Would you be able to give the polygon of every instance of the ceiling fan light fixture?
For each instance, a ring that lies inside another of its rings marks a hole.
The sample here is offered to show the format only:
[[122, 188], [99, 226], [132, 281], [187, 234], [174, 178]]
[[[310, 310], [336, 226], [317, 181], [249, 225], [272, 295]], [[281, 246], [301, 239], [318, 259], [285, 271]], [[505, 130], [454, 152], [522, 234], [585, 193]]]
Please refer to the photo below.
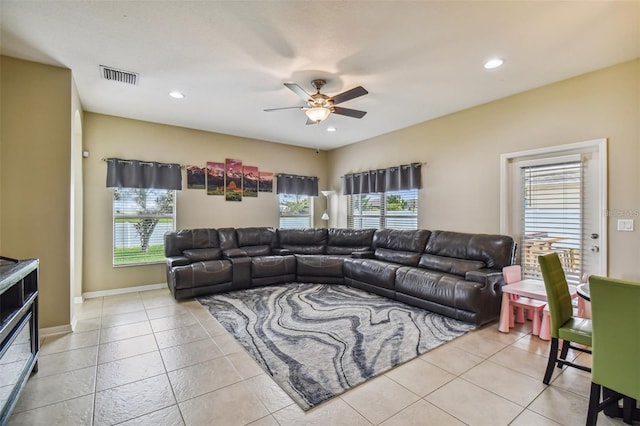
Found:
[[328, 117], [331, 112], [330, 108], [322, 107], [312, 107], [305, 109], [305, 113], [310, 120], [319, 123], [323, 121]]

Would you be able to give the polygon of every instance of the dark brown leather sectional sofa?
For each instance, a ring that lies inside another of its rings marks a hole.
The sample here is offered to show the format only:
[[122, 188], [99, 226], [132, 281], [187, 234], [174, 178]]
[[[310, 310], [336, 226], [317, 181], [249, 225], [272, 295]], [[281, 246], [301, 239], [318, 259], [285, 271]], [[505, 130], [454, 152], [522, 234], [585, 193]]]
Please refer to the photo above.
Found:
[[243, 289], [252, 287], [293, 282], [305, 282], [349, 285], [451, 317], [480, 325], [498, 319], [501, 299], [502, 268], [514, 262], [515, 244], [511, 237], [499, 235], [473, 234], [444, 231], [372, 229], [358, 230], [330, 228], [288, 229], [257, 227], [180, 230], [165, 234], [165, 250], [168, 286], [176, 299]]

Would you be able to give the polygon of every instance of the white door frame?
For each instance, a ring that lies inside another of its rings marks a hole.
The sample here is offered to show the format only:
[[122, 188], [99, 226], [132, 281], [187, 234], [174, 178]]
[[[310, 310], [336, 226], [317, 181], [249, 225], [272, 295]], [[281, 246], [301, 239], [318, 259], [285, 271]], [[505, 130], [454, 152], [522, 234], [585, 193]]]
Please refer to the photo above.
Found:
[[568, 144], [503, 154], [500, 157], [500, 233], [507, 235], [512, 228], [511, 217], [512, 207], [509, 201], [510, 196], [511, 174], [508, 167], [510, 163], [519, 158], [540, 156], [561, 155], [571, 152], [591, 150], [596, 150], [598, 154], [598, 162], [597, 166], [599, 187], [598, 202], [598, 209], [600, 213], [599, 228], [598, 232], [600, 236], [600, 273], [606, 276], [608, 272], [608, 224], [607, 205], [608, 201], [607, 168], [608, 161], [607, 156], [607, 138], [592, 140]]

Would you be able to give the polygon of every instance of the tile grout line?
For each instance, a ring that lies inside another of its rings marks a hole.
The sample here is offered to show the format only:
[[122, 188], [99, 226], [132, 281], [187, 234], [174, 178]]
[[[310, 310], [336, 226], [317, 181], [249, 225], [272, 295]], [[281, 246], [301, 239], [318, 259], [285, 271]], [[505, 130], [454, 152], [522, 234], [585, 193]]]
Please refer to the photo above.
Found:
[[[174, 387], [169, 377], [169, 372], [168, 372], [166, 363], [163, 356], [156, 336], [156, 332], [154, 330], [152, 325], [151, 328], [154, 340], [158, 349], [159, 354], [164, 368], [164, 373], [169, 384], [175, 404], [183, 424], [186, 424], [185, 418], [175, 393]], [[146, 306], [145, 308], [145, 316], [149, 317]], [[162, 408], [164, 409], [168, 407]], [[147, 415], [151, 413], [147, 413]]]
[[97, 387], [98, 375], [97, 376], [99, 362], [100, 350], [100, 342], [102, 330], [102, 323], [104, 304], [104, 298], [101, 298], [100, 309], [101, 314], [100, 319], [100, 324], [98, 330], [98, 335], [96, 351], [96, 361], [94, 373], [94, 387], [92, 395], [92, 404], [91, 421], [90, 425], [92, 426], [95, 424], [96, 408], [96, 391]]

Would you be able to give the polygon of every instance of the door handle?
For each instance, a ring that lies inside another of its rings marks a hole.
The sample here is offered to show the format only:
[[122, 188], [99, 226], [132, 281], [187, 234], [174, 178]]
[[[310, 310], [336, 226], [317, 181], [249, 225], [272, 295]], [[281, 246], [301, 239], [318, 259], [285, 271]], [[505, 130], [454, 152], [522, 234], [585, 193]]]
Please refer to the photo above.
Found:
[[598, 253], [599, 251], [599, 247], [597, 246], [592, 246], [590, 250], [592, 251], [590, 252]]

